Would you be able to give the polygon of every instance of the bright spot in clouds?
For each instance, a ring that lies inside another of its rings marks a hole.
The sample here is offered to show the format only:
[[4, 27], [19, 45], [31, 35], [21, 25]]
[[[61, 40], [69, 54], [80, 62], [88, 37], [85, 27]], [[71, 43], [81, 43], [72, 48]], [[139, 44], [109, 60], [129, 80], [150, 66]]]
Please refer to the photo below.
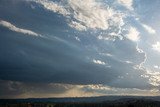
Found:
[[156, 51], [160, 52], [160, 42], [156, 42], [156, 43], [152, 45], [152, 48]]
[[127, 35], [127, 38], [132, 41], [137, 42], [138, 42], [140, 38], [139, 35], [140, 34], [137, 30], [136, 28], [132, 27], [131, 26]]
[[93, 59], [93, 62], [96, 64], [105, 65], [105, 62], [101, 61], [102, 60], [97, 60]]

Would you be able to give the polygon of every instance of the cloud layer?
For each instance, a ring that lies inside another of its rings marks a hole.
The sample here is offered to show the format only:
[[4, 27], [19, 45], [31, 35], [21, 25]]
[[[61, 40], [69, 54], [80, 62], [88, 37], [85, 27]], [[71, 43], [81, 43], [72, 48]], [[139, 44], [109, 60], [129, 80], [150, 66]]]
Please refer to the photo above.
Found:
[[[10, 3], [4, 0], [0, 2], [0, 20], [0, 31], [1, 33], [0, 38], [0, 88], [0, 96], [1, 98], [10, 97], [14, 98], [23, 97], [47, 97], [82, 96], [113, 95], [159, 95], [160, 80], [159, 77], [159, 48], [159, 30], [158, 23], [154, 24], [154, 20], [149, 16], [154, 16], [155, 19], [159, 20], [158, 15], [153, 13], [159, 13], [158, 2], [150, 2], [135, 0], [116, 0], [112, 1], [82, 0], [53, 0], [25, 0], [21, 1], [13, 0]], [[151, 4], [153, 5], [154, 11], [144, 14]], [[40, 36], [42, 33], [46, 38], [32, 38], [32, 36]], [[146, 16], [151, 18], [147, 21]], [[31, 36], [17, 36], [22, 35], [31, 35]], [[143, 5], [146, 9], [142, 9]]]
[[120, 22], [121, 24], [121, 18], [124, 16], [122, 16], [113, 9], [106, 4], [102, 4], [102, 2], [98, 2], [94, 0], [73, 0], [63, 1], [59, 2], [55, 2], [47, 0], [28, 0], [31, 1], [41, 4], [44, 8], [53, 12], [57, 12], [57, 13], [62, 15], [69, 19], [69, 25], [74, 28], [78, 30], [95, 29], [107, 30], [109, 27], [114, 25], [109, 22], [111, 22], [119, 26]]

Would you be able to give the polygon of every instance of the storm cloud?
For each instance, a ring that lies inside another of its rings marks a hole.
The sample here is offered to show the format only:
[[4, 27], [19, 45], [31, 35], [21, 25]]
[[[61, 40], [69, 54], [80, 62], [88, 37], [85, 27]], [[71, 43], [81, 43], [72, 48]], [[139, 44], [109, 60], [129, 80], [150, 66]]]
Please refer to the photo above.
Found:
[[[156, 38], [159, 40], [157, 27], [151, 24], [153, 22], [145, 21], [141, 15], [144, 6], [148, 5], [148, 1], [144, 2], [137, 0], [131, 0], [127, 1], [123, 0], [115, 0], [111, 2], [107, 1], [98, 1], [92, 0], [86, 1], [67, 0], [69, 1], [45, 0], [25, 0], [21, 1], [13, 0], [9, 2], [2, 0], [0, 2], [0, 71], [0, 95], [1, 98], [38, 97], [52, 97], [56, 96], [60, 97], [69, 96], [73, 96], [72, 90], [77, 90], [75, 95], [79, 96], [85, 93], [89, 96], [100, 95], [111, 94], [116, 93], [120, 96], [126, 89], [128, 94], [134, 94], [137, 92], [145, 94], [146, 92], [157, 94], [159, 91], [160, 78], [154, 74], [159, 74], [159, 71], [153, 66], [160, 66], [158, 60], [156, 60], [155, 55], [159, 57], [158, 46], [158, 42], [153, 39]], [[135, 5], [140, 2], [139, 6]], [[33, 97], [31, 93], [35, 93]], [[152, 5], [158, 5], [153, 3]]]

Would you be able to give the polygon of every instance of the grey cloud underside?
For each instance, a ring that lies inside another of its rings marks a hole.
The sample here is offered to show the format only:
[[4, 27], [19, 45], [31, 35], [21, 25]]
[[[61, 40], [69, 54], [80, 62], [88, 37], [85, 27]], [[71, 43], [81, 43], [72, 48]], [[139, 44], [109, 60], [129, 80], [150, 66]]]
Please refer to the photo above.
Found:
[[[37, 86], [38, 88], [45, 85], [43, 83], [52, 83], [83, 84], [102, 84], [111, 86], [115, 87], [126, 88], [138, 88], [143, 89], [151, 87], [149, 83], [147, 78], [140, 77], [145, 73], [145, 71], [132, 68], [135, 66], [140, 64], [145, 58], [144, 53], [139, 53], [136, 48], [136, 44], [132, 42], [127, 39], [121, 40], [118, 39], [114, 41], [105, 41], [97, 39], [97, 33], [93, 33], [88, 31], [77, 31], [68, 26], [65, 19], [62, 15], [45, 10], [42, 6], [32, 2], [20, 1], [12, 0], [10, 3], [5, 0], [1, 0], [0, 3], [0, 19], [10, 22], [17, 26], [25, 28], [29, 28], [37, 33], [45, 36], [45, 38], [38, 38], [25, 36], [19, 33], [11, 31], [8, 29], [0, 26], [0, 67], [0, 79], [3, 80], [17, 81], [27, 83], [37, 83], [42, 85]], [[93, 59], [100, 60], [104, 62], [110, 66], [110, 67], [103, 65], [93, 63]], [[80, 38], [80, 43], [75, 39], [75, 35]], [[112, 56], [104, 55], [109, 52]], [[127, 63], [124, 61], [131, 61], [132, 63]], [[31, 5], [36, 8], [32, 9]], [[27, 85], [22, 87], [28, 87]], [[12, 8], [12, 11], [9, 9]], [[64, 90], [60, 91], [63, 92]]]
[[[133, 70], [132, 66], [128, 66], [125, 62], [121, 62], [116, 59], [104, 56], [100, 56], [96, 50], [92, 49], [93, 50], [88, 50], [82, 47], [77, 44], [77, 48], [71, 46], [74, 44], [70, 45], [62, 42], [63, 41], [51, 40], [46, 40], [42, 38], [36, 39], [25, 37], [19, 37], [17, 33], [15, 37], [11, 36], [15, 33], [9, 32], [13, 34], [5, 34], [5, 38], [3, 35], [3, 41], [0, 42], [2, 44], [9, 44], [5, 47], [0, 47], [3, 48], [3, 53], [2, 51], [0, 55], [1, 61], [1, 70], [0, 74], [1, 79], [28, 82], [55, 82], [59, 83], [82, 84], [109, 84], [115, 86], [122, 87], [137, 87], [137, 86], [141, 87], [138, 82], [138, 77], [141, 81], [140, 73]], [[125, 56], [126, 60], [130, 58], [129, 56], [126, 55], [133, 53], [133, 58], [135, 54], [133, 52], [129, 53], [125, 49], [121, 49], [122, 46], [119, 47], [119, 43], [112, 43], [113, 47], [104, 51], [106, 52], [108, 51], [116, 54], [118, 52], [112, 52], [114, 47], [117, 51], [121, 50], [122, 52], [118, 54]], [[89, 61], [85, 56], [90, 56], [94, 58], [103, 59], [101, 60], [106, 61], [113, 67], [109, 68], [103, 67], [105, 66], [95, 64]], [[123, 82], [123, 80], [118, 80], [118, 76], [125, 75], [126, 71], [134, 77], [129, 83], [133, 83], [131, 86], [128, 84], [123, 85], [118, 82]], [[136, 77], [137, 82], [135, 85], [133, 81]], [[138, 54], [137, 56], [140, 56], [135, 49], [134, 52]], [[19, 42], [15, 44], [15, 41], [19, 41]], [[131, 44], [130, 48], [133, 48]], [[92, 54], [96, 52], [98, 54]], [[141, 60], [143, 60], [143, 56]]]
[[[88, 62], [84, 60], [86, 58], [80, 55], [84, 55], [82, 50], [73, 49], [65, 44], [62, 43], [57, 41], [50, 41], [38, 40], [40, 41], [35, 40], [31, 42], [28, 41], [32, 39], [32, 38], [27, 41], [28, 43], [25, 42], [27, 38], [20, 38], [21, 43], [17, 44], [12, 44], [15, 42], [11, 40], [9, 40], [8, 47], [4, 47], [7, 49], [2, 52], [1, 53], [1, 70], [2, 68], [1, 77], [3, 79], [9, 79], [21, 81], [37, 81], [44, 82], [42, 81], [51, 82], [59, 82], [78, 83], [82, 84], [97, 83], [101, 82], [105, 83], [106, 82], [112, 78], [112, 76], [103, 75], [104, 73], [108, 73], [112, 75], [114, 75], [111, 71], [110, 69], [106, 69], [102, 67]], [[2, 42], [0, 43], [4, 43], [5, 37], [4, 38]], [[104, 77], [100, 79], [93, 79], [95, 78], [99, 78]], [[105, 80], [101, 80], [101, 79], [105, 78]], [[41, 44], [40, 43], [42, 44], [37, 46], [37, 44]], [[50, 45], [52, 47], [47, 47]], [[41, 43], [46, 42], [43, 44]], [[6, 43], [7, 39], [5, 42]], [[49, 42], [50, 44], [47, 43]]]
[[40, 97], [45, 96], [49, 94], [62, 94], [69, 90], [73, 88], [73, 86], [69, 85], [58, 84], [48, 83], [50, 84], [42, 83], [27, 83], [21, 82], [11, 81], [7, 81], [1, 80], [0, 83], [0, 87], [4, 87], [2, 88], [0, 88], [0, 98], [16, 98], [26, 95], [31, 96], [33, 95], [35, 97]]

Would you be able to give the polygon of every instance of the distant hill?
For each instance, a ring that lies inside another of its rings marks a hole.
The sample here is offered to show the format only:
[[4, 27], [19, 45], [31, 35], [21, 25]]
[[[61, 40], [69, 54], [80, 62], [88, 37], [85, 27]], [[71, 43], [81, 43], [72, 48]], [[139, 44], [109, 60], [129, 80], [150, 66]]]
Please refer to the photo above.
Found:
[[148, 97], [144, 96], [146, 97], [142, 96], [101, 96], [99, 97], [80, 97], [64, 98], [36, 98], [20, 99], [0, 99], [0, 104], [3, 103], [28, 103], [28, 102], [31, 103], [36, 103], [40, 102], [45, 103], [51, 102], [52, 103], [63, 103], [72, 102], [76, 102], [83, 103], [81, 102], [88, 103], [93, 103], [106, 102], [110, 102], [114, 101], [119, 102], [132, 101], [137, 100], [152, 101], [160, 101], [160, 96], [146, 96]]
[[160, 107], [160, 98], [159, 96], [155, 97], [151, 97], [133, 96], [102, 96], [100, 97], [90, 97], [72, 98], [37, 98], [19, 99], [0, 99], [0, 107]]

